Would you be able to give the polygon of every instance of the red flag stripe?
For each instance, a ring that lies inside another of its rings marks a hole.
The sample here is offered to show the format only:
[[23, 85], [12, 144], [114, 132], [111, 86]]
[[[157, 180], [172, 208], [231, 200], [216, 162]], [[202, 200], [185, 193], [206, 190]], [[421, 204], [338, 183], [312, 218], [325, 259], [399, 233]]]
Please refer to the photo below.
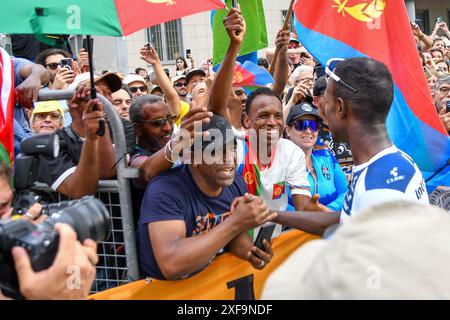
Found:
[[14, 73], [12, 61], [8, 54], [4, 49], [0, 48], [0, 92], [1, 96], [0, 101], [0, 143], [2, 143], [9, 155], [10, 161], [12, 164], [13, 158], [14, 143], [13, 138], [13, 121], [14, 99]]
[[176, 19], [194, 14], [199, 12], [225, 8], [225, 4], [220, 0], [134, 0], [115, 0], [118, 15], [122, 30], [124, 36], [142, 29]]
[[368, 5], [376, 2], [371, 0], [326, 1], [297, 0], [294, 9], [299, 20], [305, 27], [340, 41], [350, 46], [356, 50], [374, 59], [384, 62], [390, 70], [396, 83], [414, 114], [425, 123], [446, 135], [446, 131], [438, 116], [429, 92], [428, 87], [417, 52], [407, 14], [404, 1], [384, 1], [386, 5], [379, 19], [372, 23], [361, 22], [336, 6], [337, 2], [342, 2], [342, 7], [351, 7], [364, 4]]

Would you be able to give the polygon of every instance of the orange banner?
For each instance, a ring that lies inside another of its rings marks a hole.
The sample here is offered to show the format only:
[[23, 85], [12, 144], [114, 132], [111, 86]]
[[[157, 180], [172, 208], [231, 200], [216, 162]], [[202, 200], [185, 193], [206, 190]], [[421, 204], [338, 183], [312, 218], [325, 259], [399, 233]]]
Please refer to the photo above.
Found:
[[270, 274], [274, 270], [296, 249], [303, 244], [319, 237], [296, 230], [292, 230], [281, 235], [273, 241], [274, 255], [271, 262], [262, 270], [256, 270], [247, 262], [237, 258], [231, 254], [227, 253], [219, 256], [203, 271], [187, 279], [174, 281], [142, 280], [101, 292], [90, 296], [93, 300], [233, 300], [259, 298], [265, 281]]

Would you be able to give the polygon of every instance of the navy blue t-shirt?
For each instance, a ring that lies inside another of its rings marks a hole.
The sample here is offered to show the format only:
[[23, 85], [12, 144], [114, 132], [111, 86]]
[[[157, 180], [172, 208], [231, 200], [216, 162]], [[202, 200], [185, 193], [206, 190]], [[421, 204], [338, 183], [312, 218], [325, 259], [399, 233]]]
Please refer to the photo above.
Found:
[[180, 220], [186, 223], [186, 238], [207, 232], [230, 216], [230, 209], [232, 201], [237, 197], [243, 196], [247, 191], [247, 187], [241, 175], [236, 175], [233, 184], [223, 188], [222, 193], [216, 197], [210, 197], [204, 194], [197, 186], [187, 165], [182, 166], [172, 169], [152, 179], [146, 190], [142, 203], [138, 228], [138, 244], [141, 273], [146, 276], [158, 279], [165, 279], [158, 266], [154, 256], [148, 230], [148, 223], [161, 221]]

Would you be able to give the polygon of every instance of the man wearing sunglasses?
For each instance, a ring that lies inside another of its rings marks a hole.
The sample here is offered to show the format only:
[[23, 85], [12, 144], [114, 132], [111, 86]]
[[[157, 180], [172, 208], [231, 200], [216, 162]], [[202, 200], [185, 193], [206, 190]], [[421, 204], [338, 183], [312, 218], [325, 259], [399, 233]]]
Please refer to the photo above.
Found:
[[36, 62], [44, 66], [48, 70], [51, 75], [51, 79], [49, 87], [50, 89], [57, 90], [67, 89], [68, 86], [73, 82], [76, 75], [74, 70], [70, 70], [65, 68], [61, 68], [60, 61], [67, 58], [72, 58], [71, 54], [65, 50], [52, 48], [42, 51], [36, 58]]
[[187, 85], [186, 76], [184, 75], [179, 75], [181, 76], [176, 76], [172, 79], [173, 85], [173, 86], [179, 97], [181, 101], [183, 101], [187, 103], [189, 103], [188, 93], [187, 89]]
[[147, 90], [148, 88], [145, 80], [142, 76], [133, 74], [129, 74], [123, 79], [123, 83], [128, 86], [133, 96], [133, 99], [144, 95], [147, 94]]
[[298, 39], [294, 37], [291, 37], [288, 48], [288, 56], [289, 60], [292, 64], [294, 66], [292, 71], [296, 69], [297, 67], [301, 65], [300, 47], [301, 47], [300, 43]]

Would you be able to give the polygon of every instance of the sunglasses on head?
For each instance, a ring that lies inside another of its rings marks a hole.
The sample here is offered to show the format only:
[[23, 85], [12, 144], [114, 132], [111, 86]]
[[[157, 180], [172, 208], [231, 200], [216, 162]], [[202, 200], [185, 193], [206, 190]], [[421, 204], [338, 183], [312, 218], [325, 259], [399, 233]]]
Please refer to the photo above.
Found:
[[145, 120], [137, 121], [138, 123], [149, 124], [154, 127], [159, 128], [163, 127], [167, 121], [172, 126], [177, 117], [175, 116], [168, 116], [170, 117], [157, 119], [151, 120]]
[[335, 59], [330, 59], [327, 63], [325, 70], [325, 78], [328, 84], [330, 78], [339, 83], [345, 87], [349, 90], [355, 93], [359, 93], [357, 92], [359, 91], [345, 81], [340, 77], [334, 73], [334, 72], [336, 68], [339, 63], [345, 60], [346, 59], [334, 58]]
[[174, 86], [177, 87], [184, 87], [182, 86], [186, 87], [187, 85], [187, 83], [185, 82], [177, 82], [179, 83], [175, 83]]
[[51, 70], [56, 70], [58, 68], [59, 64], [60, 63], [51, 63], [44, 65]]
[[293, 124], [296, 130], [300, 131], [304, 131], [307, 130], [308, 126], [311, 130], [311, 131], [315, 132], [319, 131], [320, 125], [320, 124], [318, 121], [314, 120], [296, 120]]
[[129, 88], [132, 93], [136, 93], [139, 89], [141, 92], [145, 92], [147, 91], [147, 87], [145, 84], [144, 86], [136, 87], [129, 87]]

